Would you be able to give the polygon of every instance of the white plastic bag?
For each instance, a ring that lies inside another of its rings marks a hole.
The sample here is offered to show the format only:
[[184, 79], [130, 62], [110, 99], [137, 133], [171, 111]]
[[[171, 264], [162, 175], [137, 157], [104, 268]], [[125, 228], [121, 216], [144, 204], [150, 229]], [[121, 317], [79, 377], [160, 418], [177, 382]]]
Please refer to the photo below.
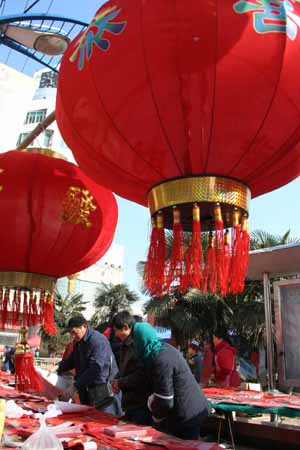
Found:
[[14, 400], [7, 400], [5, 406], [5, 417], [10, 418], [20, 418], [25, 415], [31, 415], [32, 413], [32, 411], [25, 410], [18, 405], [16, 404]]
[[47, 412], [45, 415], [41, 415], [40, 420], [40, 429], [36, 432], [31, 435], [24, 443], [21, 450], [63, 450], [62, 444], [55, 434], [47, 428], [45, 420], [47, 416]]

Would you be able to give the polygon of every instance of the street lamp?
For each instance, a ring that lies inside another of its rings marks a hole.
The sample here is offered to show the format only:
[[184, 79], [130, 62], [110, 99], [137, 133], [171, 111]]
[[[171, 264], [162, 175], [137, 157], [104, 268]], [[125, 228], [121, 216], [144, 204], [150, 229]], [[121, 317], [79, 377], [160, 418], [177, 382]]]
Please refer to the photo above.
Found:
[[22, 26], [17, 26], [6, 24], [2, 24], [0, 27], [0, 32], [8, 38], [28, 48], [30, 48], [47, 55], [54, 56], [58, 55], [63, 54], [67, 47], [70, 41], [69, 38], [61, 34], [53, 32], [47, 32], [39, 30], [38, 31], [33, 29]]

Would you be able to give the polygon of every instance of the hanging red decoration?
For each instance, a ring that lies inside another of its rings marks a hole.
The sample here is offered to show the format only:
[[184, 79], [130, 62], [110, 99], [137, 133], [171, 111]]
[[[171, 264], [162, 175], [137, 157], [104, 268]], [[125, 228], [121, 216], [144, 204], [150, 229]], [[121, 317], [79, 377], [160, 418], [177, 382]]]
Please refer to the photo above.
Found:
[[[88, 28], [71, 43], [64, 55], [59, 74], [56, 116], [62, 134], [80, 166], [93, 178], [127, 199], [149, 206], [155, 228], [145, 274], [145, 282], [151, 293], [165, 292], [176, 287], [183, 290], [191, 286], [223, 294], [243, 291], [249, 246], [248, 218], [250, 197], [256, 197], [288, 183], [300, 174], [300, 152], [297, 146], [300, 139], [300, 66], [298, 55], [300, 48], [300, 2], [266, 2], [235, 0], [228, 1], [170, 0], [111, 0], [100, 8]], [[158, 252], [156, 233], [157, 218], [162, 216], [165, 228], [173, 229], [173, 207], [180, 212], [180, 223], [174, 222], [174, 231], [180, 242], [175, 242], [171, 260], [166, 261], [158, 281], [153, 280], [158, 266], [155, 256]], [[197, 237], [192, 238], [192, 250], [183, 242], [181, 230], [193, 231], [192, 209], [195, 203], [200, 206], [200, 232], [212, 232], [205, 262], [202, 257]]]
[[34, 326], [41, 322], [46, 332], [53, 335], [57, 333], [53, 316], [54, 309], [53, 292], [57, 278], [78, 272], [98, 261], [108, 249], [112, 241], [117, 221], [117, 205], [112, 193], [91, 181], [77, 166], [57, 157], [52, 151], [39, 149], [29, 151], [12, 151], [0, 155], [0, 204], [2, 213], [0, 219], [0, 284], [1, 288], [0, 299], [0, 322], [2, 329], [6, 327]]

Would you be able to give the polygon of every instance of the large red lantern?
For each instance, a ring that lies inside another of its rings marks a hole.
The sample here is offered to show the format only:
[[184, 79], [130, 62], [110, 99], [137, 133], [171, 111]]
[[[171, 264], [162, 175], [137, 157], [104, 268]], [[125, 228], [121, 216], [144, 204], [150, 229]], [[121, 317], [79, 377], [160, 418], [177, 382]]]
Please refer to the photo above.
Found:
[[[247, 227], [250, 194], [255, 197], [286, 184], [300, 174], [300, 150], [297, 146], [300, 136], [300, 1], [234, 0], [223, 1], [174, 0], [112, 0], [102, 6], [86, 31], [76, 38], [64, 55], [59, 76], [56, 118], [63, 136], [81, 167], [92, 177], [120, 195], [143, 205], [149, 205], [153, 224], [153, 230], [144, 279], [151, 292], [160, 294], [175, 285], [182, 291], [191, 286], [222, 294], [242, 292], [249, 248], [249, 233]], [[164, 227], [171, 228], [173, 223], [174, 243], [171, 257], [165, 265]], [[204, 266], [200, 236], [201, 231], [210, 231], [209, 243]], [[184, 242], [182, 229], [193, 230], [189, 244]]]
[[108, 249], [112, 241], [117, 221], [117, 205], [112, 193], [92, 181], [76, 166], [64, 160], [46, 156], [54, 152], [39, 150], [37, 151], [11, 151], [0, 155], [0, 204], [1, 208], [0, 227], [0, 287], [1, 285], [0, 321], [3, 329], [7, 324], [17, 327], [23, 325], [28, 326], [43, 322], [46, 328], [52, 322], [48, 305], [53, 303], [51, 297], [57, 278], [77, 272], [91, 265], [101, 258]]
[[43, 382], [34, 369], [32, 353], [29, 349], [24, 336], [27, 327], [42, 323], [47, 334], [57, 334], [53, 318], [53, 292], [57, 278], [77, 272], [91, 265], [103, 256], [112, 242], [117, 221], [117, 205], [112, 193], [89, 179], [77, 166], [56, 157], [58, 155], [48, 150], [34, 149], [30, 151], [11, 151], [0, 155], [0, 205], [1, 209], [0, 226], [0, 325], [3, 329], [6, 325], [16, 328], [23, 326], [22, 339], [18, 345], [15, 357], [16, 373], [16, 386], [22, 391], [42, 389]]

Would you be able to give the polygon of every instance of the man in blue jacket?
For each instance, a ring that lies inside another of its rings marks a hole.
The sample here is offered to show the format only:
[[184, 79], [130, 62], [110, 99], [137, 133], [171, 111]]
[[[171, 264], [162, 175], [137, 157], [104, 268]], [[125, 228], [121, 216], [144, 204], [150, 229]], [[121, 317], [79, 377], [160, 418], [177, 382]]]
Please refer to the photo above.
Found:
[[67, 329], [74, 341], [74, 347], [72, 353], [65, 359], [59, 362], [58, 373], [62, 373], [75, 369], [75, 378], [74, 385], [79, 395], [81, 404], [91, 405], [102, 411], [117, 415], [121, 415], [120, 401], [117, 394], [114, 396], [109, 393], [110, 381], [116, 377], [118, 372], [117, 365], [108, 340], [100, 333], [89, 326], [87, 321], [81, 314], [70, 318]]

